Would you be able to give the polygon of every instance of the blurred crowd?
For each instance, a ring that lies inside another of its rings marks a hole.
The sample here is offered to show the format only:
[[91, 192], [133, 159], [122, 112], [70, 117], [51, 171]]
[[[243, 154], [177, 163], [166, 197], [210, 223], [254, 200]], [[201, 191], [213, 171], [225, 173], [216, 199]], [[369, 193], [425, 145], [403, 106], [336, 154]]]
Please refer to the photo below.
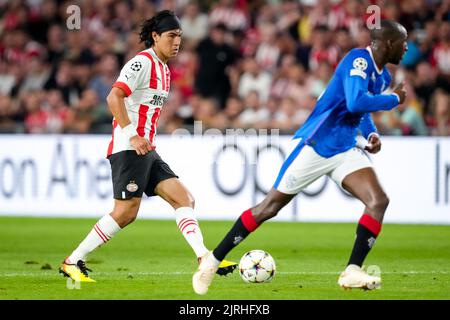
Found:
[[[229, 128], [277, 128], [283, 133], [292, 133], [305, 121], [343, 56], [354, 47], [366, 47], [371, 43], [366, 21], [372, 13], [366, 10], [371, 5], [379, 5], [382, 18], [397, 20], [405, 26], [409, 34], [408, 50], [399, 66], [389, 66], [394, 84], [405, 81], [408, 93], [405, 103], [391, 111], [374, 113], [373, 117], [380, 132], [386, 135], [450, 135], [450, 0], [385, 0], [308, 0], [286, 1], [279, 0], [159, 1], [133, 0], [60, 1], [54, 0], [0, 0], [0, 133], [110, 133], [112, 116], [106, 104], [106, 98], [124, 63], [144, 48], [138, 37], [140, 24], [159, 10], [171, 9], [180, 17], [183, 30], [182, 48], [177, 57], [169, 62], [171, 73], [171, 91], [160, 118], [158, 128], [159, 133], [169, 133], [181, 127], [192, 130], [196, 121], [201, 121], [202, 129], [216, 128], [223, 131]], [[81, 14], [80, 28], [73, 28], [72, 10], [67, 10], [70, 5], [77, 5]]]

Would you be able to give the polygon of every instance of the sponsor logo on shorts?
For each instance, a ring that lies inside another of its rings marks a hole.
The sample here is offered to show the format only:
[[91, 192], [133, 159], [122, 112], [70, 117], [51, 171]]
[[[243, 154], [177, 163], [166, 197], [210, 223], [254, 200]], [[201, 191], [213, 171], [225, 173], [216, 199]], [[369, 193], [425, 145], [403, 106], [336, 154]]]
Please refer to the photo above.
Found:
[[130, 181], [130, 182], [126, 187], [126, 189], [130, 192], [136, 192], [138, 190], [138, 186], [134, 181]]

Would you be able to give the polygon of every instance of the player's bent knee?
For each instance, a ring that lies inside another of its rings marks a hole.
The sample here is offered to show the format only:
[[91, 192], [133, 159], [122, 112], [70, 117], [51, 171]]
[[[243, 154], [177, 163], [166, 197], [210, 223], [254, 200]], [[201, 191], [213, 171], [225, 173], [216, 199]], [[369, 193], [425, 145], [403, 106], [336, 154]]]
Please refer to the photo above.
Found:
[[372, 211], [379, 212], [384, 212], [388, 206], [390, 201], [388, 196], [387, 195], [383, 193], [383, 194], [376, 195], [368, 204], [368, 206]]
[[137, 216], [137, 214], [131, 215], [133, 214], [131, 214], [127, 216], [127, 224], [130, 224], [136, 220]]
[[186, 207], [195, 208], [195, 200], [191, 195], [187, 194], [184, 196], [182, 196], [172, 199], [171, 203], [174, 208]]
[[132, 223], [136, 220], [137, 214], [137, 212], [135, 211], [131, 211], [127, 212], [122, 212], [120, 215], [120, 221], [118, 224], [122, 227], [123, 227]]
[[189, 207], [194, 208], [195, 208], [195, 199], [191, 197], [191, 199], [189, 201]]
[[125, 203], [115, 207], [111, 215], [116, 221], [119, 225], [122, 228], [131, 223], [134, 222], [137, 216], [139, 208], [139, 204], [132, 202], [130, 202], [125, 204]]
[[388, 206], [390, 202], [390, 201], [389, 197], [385, 194], [383, 194], [380, 200], [380, 206], [381, 204], [384, 208], [385, 211]]

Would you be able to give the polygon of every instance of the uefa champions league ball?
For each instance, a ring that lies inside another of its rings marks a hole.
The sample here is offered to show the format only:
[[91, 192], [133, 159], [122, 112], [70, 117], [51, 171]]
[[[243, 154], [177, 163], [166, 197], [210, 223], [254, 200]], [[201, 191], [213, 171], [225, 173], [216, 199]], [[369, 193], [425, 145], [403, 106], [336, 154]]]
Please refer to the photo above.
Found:
[[239, 269], [241, 277], [245, 282], [250, 283], [259, 283], [268, 282], [272, 280], [274, 276], [276, 271], [276, 267], [275, 262], [272, 256], [268, 253], [262, 250], [251, 250], [243, 255], [240, 261], [239, 265]]

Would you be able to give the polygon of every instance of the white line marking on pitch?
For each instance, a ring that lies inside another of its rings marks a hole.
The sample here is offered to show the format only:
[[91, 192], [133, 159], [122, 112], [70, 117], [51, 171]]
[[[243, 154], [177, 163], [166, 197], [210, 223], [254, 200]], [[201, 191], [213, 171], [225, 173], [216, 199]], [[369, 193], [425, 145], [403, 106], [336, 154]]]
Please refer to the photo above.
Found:
[[[169, 276], [186, 275], [192, 275], [194, 272], [142, 272], [123, 271], [119, 272], [96, 272], [95, 275], [98, 276], [116, 276], [121, 275], [144, 276], [154, 276], [165, 275]], [[0, 277], [39, 277], [56, 276], [60, 276], [56, 271], [49, 273], [50, 272], [32, 273], [0, 273]], [[433, 270], [429, 271], [391, 271], [381, 272], [381, 274], [409, 274], [413, 275], [418, 274], [450, 274], [450, 271], [440, 270]], [[292, 272], [277, 272], [278, 274], [287, 275], [339, 275], [341, 272], [306, 272], [294, 271]]]

